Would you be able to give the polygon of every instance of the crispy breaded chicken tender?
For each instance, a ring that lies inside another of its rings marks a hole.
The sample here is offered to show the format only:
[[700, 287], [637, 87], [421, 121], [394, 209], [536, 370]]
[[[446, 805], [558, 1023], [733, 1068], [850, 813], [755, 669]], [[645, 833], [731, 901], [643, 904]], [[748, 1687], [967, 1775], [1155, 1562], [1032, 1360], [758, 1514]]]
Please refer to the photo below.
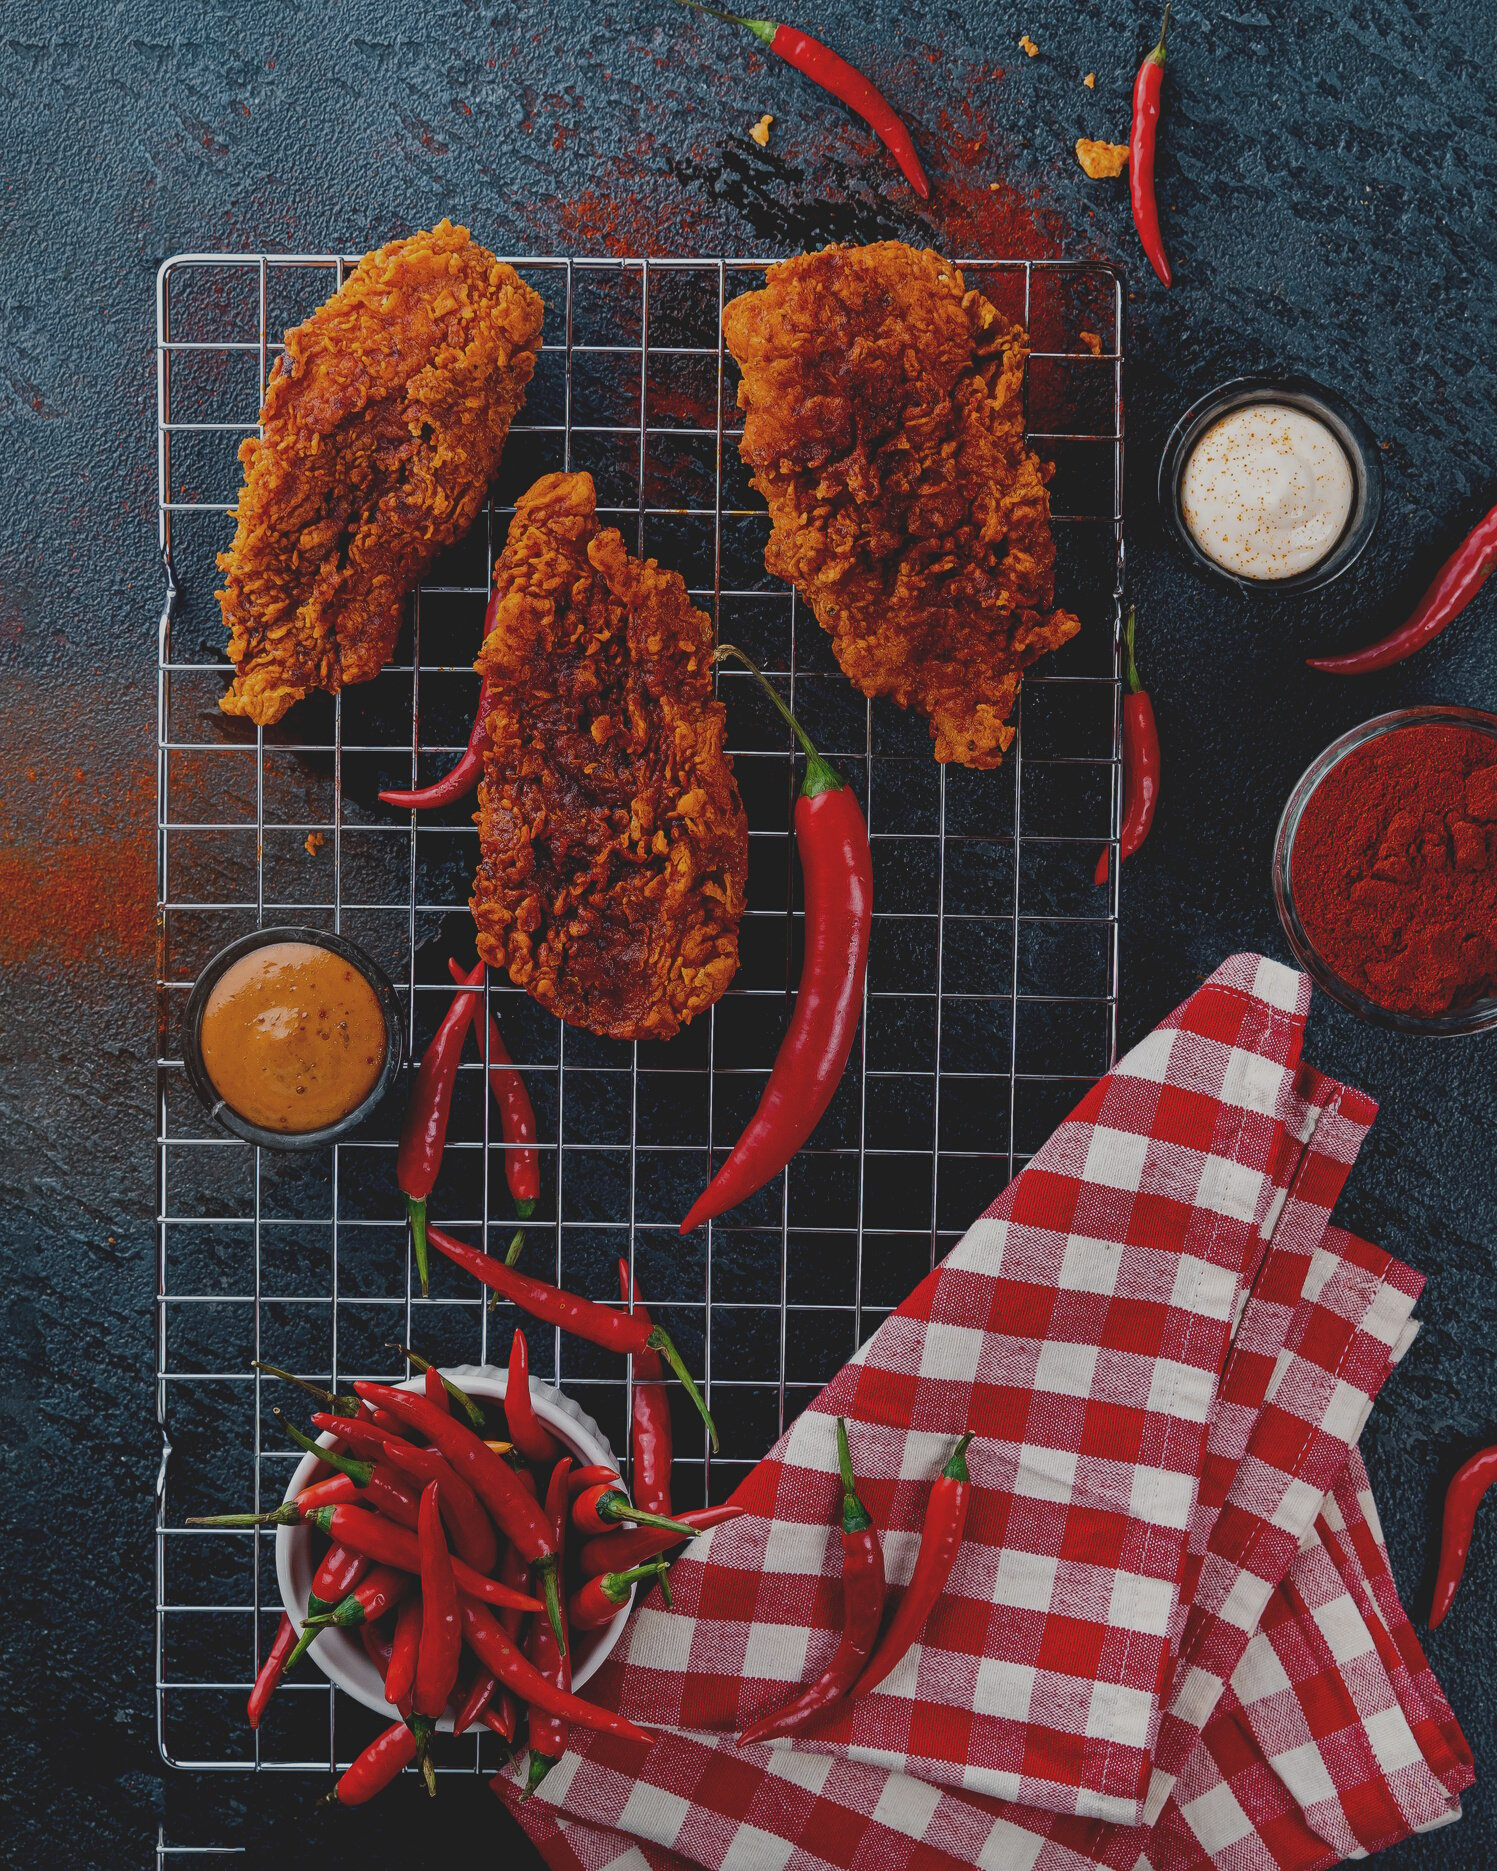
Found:
[[725, 341], [743, 372], [738, 401], [747, 414], [741, 450], [772, 517], [765, 567], [799, 589], [830, 636], [843, 672], [868, 696], [888, 696], [929, 716], [937, 761], [995, 768], [1014, 738], [1009, 722], [1024, 668], [1077, 633], [1079, 619], [1053, 607], [1054, 546], [1049, 526], [1048, 469], [1024, 445], [1022, 387], [1028, 340], [936, 252], [885, 242], [859, 248], [832, 247], [770, 268], [764, 289], [738, 297], [724, 308]]
[[599, 530], [593, 481], [586, 472], [543, 476], [520, 500], [495, 572], [494, 618], [477, 666], [489, 682], [492, 701], [479, 797], [480, 861], [471, 902], [482, 957], [566, 1021], [616, 1039], [665, 1039], [721, 997], [738, 967], [737, 931], [746, 898], [748, 828], [725, 745], [725, 710], [712, 692], [712, 623], [690, 603], [681, 576], [629, 556], [617, 529]]
[[246, 438], [238, 453], [245, 470], [233, 546], [217, 561], [227, 580], [219, 596], [236, 676], [220, 704], [225, 712], [268, 726], [315, 688], [331, 691], [374, 677], [388, 660], [399, 632], [405, 598], [441, 551], [465, 534], [478, 513], [537, 359], [543, 303], [513, 270], [445, 220], [432, 229], [368, 253], [338, 292], [286, 337], [286, 355], [272, 369], [261, 414], [262, 436]]

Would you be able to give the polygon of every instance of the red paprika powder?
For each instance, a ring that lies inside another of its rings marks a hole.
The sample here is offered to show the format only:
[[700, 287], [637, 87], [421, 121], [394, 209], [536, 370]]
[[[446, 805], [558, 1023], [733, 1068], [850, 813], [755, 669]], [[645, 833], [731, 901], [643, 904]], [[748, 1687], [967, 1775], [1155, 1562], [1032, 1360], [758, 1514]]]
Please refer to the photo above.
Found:
[[1378, 735], [1348, 754], [1322, 781], [1304, 808], [1294, 835], [1290, 877], [1299, 918], [1313, 947], [1336, 974], [1372, 1001], [1390, 1009], [1428, 1016], [1463, 1006], [1497, 991], [1497, 740], [1471, 727], [1416, 722]]

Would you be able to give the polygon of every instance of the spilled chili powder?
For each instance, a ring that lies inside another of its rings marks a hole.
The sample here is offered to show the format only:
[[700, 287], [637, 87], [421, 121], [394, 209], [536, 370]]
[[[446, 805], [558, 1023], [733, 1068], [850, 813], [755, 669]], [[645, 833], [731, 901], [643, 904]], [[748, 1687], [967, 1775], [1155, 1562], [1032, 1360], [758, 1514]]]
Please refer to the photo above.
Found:
[[1389, 730], [1359, 746], [1323, 780], [1303, 810], [1294, 838], [1291, 878], [1298, 915], [1313, 947], [1337, 975], [1381, 1007], [1422, 1015], [1442, 1013], [1497, 992], [1497, 741], [1475, 729], [1430, 723]]

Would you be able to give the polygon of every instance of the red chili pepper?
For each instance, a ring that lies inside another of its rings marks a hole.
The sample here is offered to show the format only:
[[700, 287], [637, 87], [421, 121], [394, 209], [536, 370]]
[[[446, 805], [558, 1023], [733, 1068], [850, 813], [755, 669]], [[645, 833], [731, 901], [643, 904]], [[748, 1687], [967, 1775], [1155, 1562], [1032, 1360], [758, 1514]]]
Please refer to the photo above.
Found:
[[260, 1668], [248, 1699], [247, 1710], [249, 1725], [253, 1731], [258, 1728], [265, 1709], [280, 1680], [297, 1645], [298, 1633], [289, 1616], [283, 1613], [273, 1642]]
[[616, 1469], [604, 1464], [593, 1464], [573, 1469], [569, 1476], [569, 1493], [573, 1500], [588, 1489], [604, 1483], [613, 1487], [622, 1487], [622, 1477]]
[[[481, 1665], [470, 1679], [454, 1715], [453, 1735], [460, 1735], [488, 1711], [497, 1691], [498, 1685], [496, 1675]], [[512, 1739], [514, 1730], [512, 1726], [506, 1739]]]
[[392, 1782], [404, 1768], [415, 1760], [418, 1746], [417, 1734], [403, 1721], [398, 1721], [382, 1732], [354, 1761], [337, 1782], [328, 1799], [344, 1806], [357, 1806], [367, 1802]]
[[[510, 1741], [514, 1740], [518, 1727], [518, 1705], [512, 1692], [501, 1684], [493, 1703], [494, 1720], [488, 1724]], [[522, 1589], [528, 1582], [528, 1571], [522, 1556], [512, 1544], [506, 1543], [500, 1558], [498, 1576], [502, 1582]], [[497, 1614], [499, 1624], [512, 1643], [518, 1643], [523, 1614], [510, 1610], [500, 1609]], [[530, 1470], [522, 1467], [517, 1472], [517, 1479], [533, 1497], [537, 1497], [537, 1484]]]
[[741, 1747], [804, 1731], [852, 1687], [868, 1660], [878, 1634], [884, 1599], [884, 1568], [877, 1531], [856, 1492], [844, 1420], [837, 1418], [838, 1460], [844, 1491], [842, 1517], [844, 1557], [843, 1633], [835, 1654], [823, 1674], [784, 1707], [751, 1723], [737, 1739]]
[[925, 1513], [917, 1559], [909, 1582], [880, 1644], [850, 1692], [854, 1698], [864, 1695], [886, 1677], [908, 1651], [925, 1624], [948, 1579], [963, 1535], [973, 1489], [964, 1451], [973, 1438], [973, 1431], [963, 1435], [932, 1487]]
[[375, 1624], [366, 1623], [357, 1627], [361, 1645], [379, 1673], [382, 1683], [386, 1680], [393, 1649], [392, 1632], [386, 1628], [388, 1619]]
[[[381, 1565], [397, 1568], [414, 1577], [420, 1575], [419, 1542], [413, 1533], [357, 1506], [317, 1509], [307, 1520], [332, 1538], [367, 1555]], [[453, 1561], [460, 1590], [490, 1604], [514, 1606], [523, 1611], [541, 1611], [545, 1607], [535, 1596], [517, 1592], [479, 1574], [460, 1560]]]
[[[565, 1718], [553, 1713], [532, 1710], [528, 1718], [529, 1763], [527, 1773], [526, 1798], [532, 1793], [569, 1745], [569, 1725]], [[525, 1641], [525, 1654], [544, 1679], [561, 1691], [571, 1691], [571, 1667], [569, 1647], [559, 1649], [549, 1625], [533, 1619]], [[569, 1477], [572, 1459], [564, 1454], [553, 1468], [546, 1494], [546, 1510], [555, 1534], [559, 1560], [564, 1562], [570, 1494]]]
[[804, 32], [773, 20], [747, 18], [703, 4], [701, 0], [683, 0], [684, 4], [722, 20], [745, 27], [787, 63], [834, 96], [865, 121], [895, 157], [903, 173], [922, 200], [929, 199], [930, 187], [909, 132], [901, 117], [866, 76], [833, 51]]
[[439, 1372], [433, 1367], [428, 1367], [424, 1374], [423, 1383], [424, 1395], [445, 1414], [451, 1415], [450, 1402]]
[[717, 1434], [706, 1405], [669, 1335], [646, 1319], [609, 1308], [550, 1285], [482, 1253], [435, 1227], [429, 1231], [430, 1242], [443, 1254], [525, 1312], [586, 1341], [625, 1355], [648, 1349], [658, 1349], [683, 1384], [709, 1430], [713, 1451], [718, 1449]]
[[[490, 1087], [500, 1113], [506, 1179], [518, 1218], [523, 1221], [532, 1218], [541, 1191], [536, 1118], [526, 1087], [505, 1046], [496, 1019], [489, 1012], [482, 1047]], [[524, 1230], [517, 1230], [505, 1256], [512, 1265], [523, 1247]], [[458, 964], [449, 958], [449, 970], [455, 982], [464, 980]]]
[[1457, 1470], [1446, 1490], [1439, 1561], [1428, 1625], [1433, 1630], [1447, 1615], [1462, 1579], [1473, 1535], [1478, 1506], [1497, 1478], [1497, 1447], [1489, 1447], [1474, 1454]]
[[320, 1633], [320, 1626], [307, 1627], [306, 1622], [334, 1609], [370, 1571], [370, 1561], [365, 1555], [334, 1541], [328, 1548], [316, 1571], [308, 1597], [303, 1629], [294, 1650], [288, 1658], [286, 1668], [291, 1669]]
[[536, 1416], [530, 1393], [527, 1343], [522, 1332], [517, 1328], [513, 1335], [504, 1403], [506, 1421], [514, 1446], [527, 1461], [543, 1466], [556, 1460], [560, 1447]]
[[[1124, 635], [1126, 693], [1123, 698], [1122, 743], [1124, 798], [1119, 848], [1121, 861], [1134, 854], [1147, 837], [1155, 816], [1160, 788], [1161, 764], [1159, 739], [1151, 698], [1142, 688], [1135, 660], [1135, 611], [1130, 608]], [[1100, 886], [1109, 877], [1109, 852], [1103, 849], [1093, 879]]]
[[300, 1510], [326, 1505], [334, 1505], [355, 1501], [363, 1491], [349, 1476], [340, 1473], [302, 1489], [295, 1498], [295, 1505]]
[[[678, 1536], [649, 1526], [618, 1527], [587, 1540], [578, 1551], [578, 1571], [586, 1578], [610, 1570], [626, 1570], [679, 1544]], [[745, 1509], [730, 1503], [682, 1513], [675, 1518], [698, 1534], [743, 1516]]]
[[386, 1698], [408, 1721], [413, 1711], [412, 1698], [421, 1637], [423, 1613], [421, 1592], [417, 1591], [408, 1595], [398, 1608], [389, 1661], [384, 1680]]
[[[413, 1579], [409, 1572], [395, 1564], [382, 1563], [377, 1565], [332, 1609], [306, 1621], [303, 1632], [330, 1626], [342, 1629], [377, 1620], [398, 1605], [412, 1587]], [[323, 1510], [330, 1513], [359, 1510]]]
[[650, 1513], [632, 1502], [615, 1480], [595, 1485], [582, 1492], [572, 1505], [572, 1521], [575, 1528], [586, 1535], [599, 1534], [624, 1521], [671, 1532], [679, 1538], [696, 1538], [696, 1530], [684, 1521]]
[[[436, 1181], [442, 1159], [453, 1092], [466, 1032], [475, 1015], [479, 995], [466, 990], [458, 992], [420, 1063], [409, 1096], [397, 1156], [397, 1184], [405, 1196], [422, 1294], [428, 1293], [428, 1256], [426, 1234], [426, 1202]], [[483, 979], [482, 961], [464, 980], [470, 988]]]
[[607, 1625], [628, 1600], [635, 1583], [644, 1578], [659, 1579], [668, 1606], [670, 1602], [666, 1577], [670, 1567], [663, 1561], [654, 1561], [621, 1572], [609, 1571], [586, 1580], [569, 1601], [568, 1616], [570, 1628], [589, 1630]]
[[[383, 1432], [368, 1420], [318, 1410], [311, 1418], [315, 1428], [339, 1438], [340, 1444], [357, 1451], [359, 1459], [357, 1463], [346, 1457], [338, 1459], [339, 1451], [311, 1441], [289, 1422], [283, 1424], [287, 1432], [300, 1446], [317, 1455], [320, 1460], [330, 1460], [346, 1475], [356, 1480], [355, 1466], [367, 1469], [382, 1453]], [[367, 1476], [360, 1485], [367, 1484]]]
[[[673, 1459], [673, 1433], [668, 1392], [663, 1383], [664, 1367], [658, 1353], [648, 1349], [633, 1358], [631, 1413], [632, 1490], [634, 1498], [644, 1509], [667, 1516], [671, 1514], [671, 1470]], [[649, 1320], [650, 1315], [632, 1287], [628, 1262], [619, 1259], [620, 1297], [628, 1305], [632, 1297], [636, 1313]]]
[[1155, 154], [1165, 62], [1165, 39], [1171, 7], [1166, 0], [1158, 41], [1142, 61], [1134, 86], [1129, 144], [1129, 174], [1133, 218], [1144, 251], [1155, 273], [1167, 289], [1171, 284], [1172, 274], [1164, 246], [1155, 191]]
[[1470, 603], [1497, 567], [1497, 506], [1492, 507], [1442, 565], [1407, 621], [1392, 633], [1363, 649], [1335, 657], [1308, 659], [1309, 666], [1327, 673], [1366, 675], [1405, 660], [1437, 636]]
[[854, 793], [819, 754], [762, 672], [734, 646], [724, 644], [716, 655], [738, 658], [753, 673], [794, 732], [806, 754], [806, 771], [795, 810], [795, 829], [805, 888], [805, 956], [795, 1009], [756, 1112], [727, 1159], [680, 1225], [683, 1235], [746, 1199], [782, 1170], [809, 1137], [834, 1095], [848, 1059], [862, 1009], [872, 914], [872, 866], [867, 827]]
[[[482, 1436], [485, 1426], [484, 1412], [479, 1402], [442, 1373], [438, 1372], [439, 1380], [449, 1400], [458, 1404], [476, 1431]], [[386, 1348], [398, 1351], [420, 1374], [429, 1375], [435, 1368], [429, 1361], [408, 1346], [397, 1343], [389, 1343]], [[398, 1432], [398, 1427], [387, 1420], [382, 1426], [387, 1433]], [[381, 1413], [371, 1412], [376, 1419]], [[360, 1405], [367, 1410], [369, 1405]]]
[[386, 1461], [422, 1485], [436, 1483], [442, 1516], [451, 1535], [454, 1550], [472, 1569], [489, 1576], [498, 1560], [498, 1542], [494, 1529], [475, 1493], [439, 1452], [391, 1437], [384, 1444]]
[[503, 1534], [517, 1546], [528, 1563], [534, 1566], [553, 1628], [559, 1631], [561, 1615], [554, 1540], [549, 1525], [536, 1502], [529, 1496], [508, 1464], [464, 1425], [436, 1410], [425, 1398], [379, 1385], [358, 1384], [360, 1396], [385, 1408], [429, 1438], [473, 1488]]
[[473, 1653], [530, 1707], [560, 1716], [578, 1726], [652, 1745], [654, 1736], [625, 1718], [568, 1692], [560, 1691], [543, 1677], [514, 1646], [490, 1611], [462, 1592], [463, 1635]]
[[432, 1482], [423, 1491], [420, 1504], [419, 1542], [423, 1615], [413, 1698], [413, 1712], [436, 1721], [443, 1713], [456, 1684], [462, 1648], [462, 1634], [453, 1562], [442, 1527], [437, 1484]]
[[[488, 747], [487, 721], [492, 711], [492, 692], [489, 679], [486, 675], [482, 682], [474, 719], [466, 749], [454, 767], [441, 779], [425, 787], [414, 790], [387, 790], [377, 794], [380, 800], [398, 808], [418, 810], [453, 803], [466, 797], [474, 791], [482, 775], [484, 753]], [[498, 596], [497, 591], [489, 600], [484, 623], [485, 637], [492, 626]]]

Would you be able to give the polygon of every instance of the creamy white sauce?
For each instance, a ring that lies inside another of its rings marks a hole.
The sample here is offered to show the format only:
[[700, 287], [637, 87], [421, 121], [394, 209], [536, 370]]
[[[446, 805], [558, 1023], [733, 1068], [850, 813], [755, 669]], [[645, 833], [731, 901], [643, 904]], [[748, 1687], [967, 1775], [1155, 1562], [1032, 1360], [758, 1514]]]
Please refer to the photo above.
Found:
[[1333, 431], [1313, 415], [1293, 406], [1265, 403], [1245, 406], [1222, 417], [1201, 436], [1186, 461], [1180, 487], [1181, 509], [1189, 531], [1202, 551], [1226, 571], [1258, 581], [1282, 580], [1308, 570], [1325, 557], [1342, 534], [1354, 502], [1354, 479], [1350, 461]]

